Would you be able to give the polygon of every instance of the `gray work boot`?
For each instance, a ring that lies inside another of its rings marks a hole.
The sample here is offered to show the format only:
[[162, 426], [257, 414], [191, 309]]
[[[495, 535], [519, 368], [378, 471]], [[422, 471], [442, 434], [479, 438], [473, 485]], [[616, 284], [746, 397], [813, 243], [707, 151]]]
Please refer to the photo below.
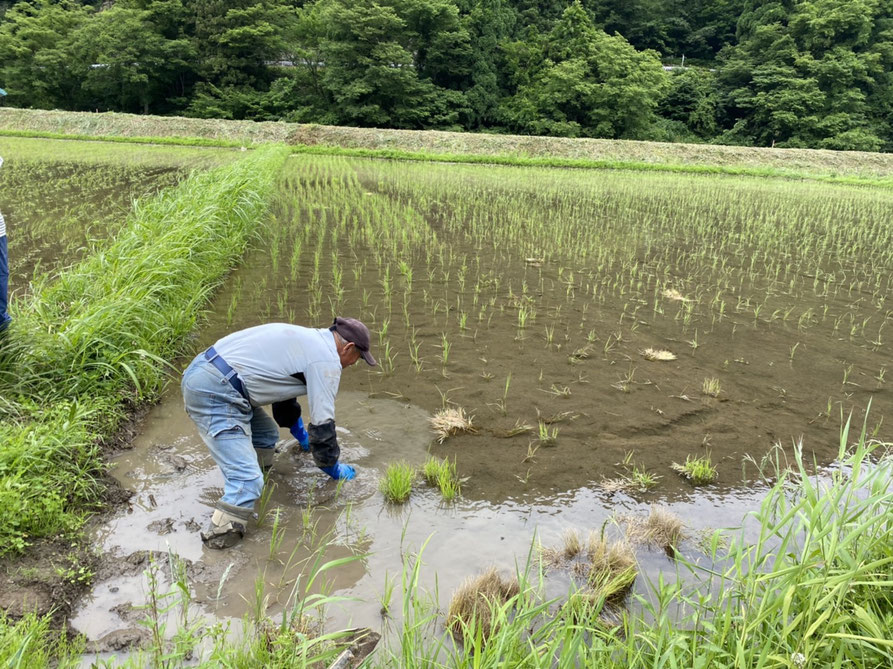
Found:
[[276, 450], [274, 446], [269, 448], [254, 448], [257, 458], [258, 464], [264, 475], [268, 474], [273, 467]]
[[202, 540], [209, 548], [222, 549], [231, 547], [238, 543], [243, 537], [249, 520], [252, 514], [252, 509], [235, 506], [219, 501], [213, 513], [209, 527], [200, 533]]

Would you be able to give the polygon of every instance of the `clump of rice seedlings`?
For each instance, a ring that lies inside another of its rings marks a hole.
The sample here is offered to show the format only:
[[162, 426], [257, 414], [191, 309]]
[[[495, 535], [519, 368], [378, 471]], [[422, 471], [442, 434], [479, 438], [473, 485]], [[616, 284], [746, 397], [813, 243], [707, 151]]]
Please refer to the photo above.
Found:
[[672, 361], [677, 359], [677, 355], [668, 350], [648, 347], [640, 352], [645, 359], [651, 361]]
[[713, 397], [717, 397], [721, 391], [721, 384], [719, 379], [714, 377], [708, 377], [704, 379], [702, 386], [702, 392], [706, 395]]
[[545, 446], [554, 445], [557, 441], [559, 430], [558, 428], [550, 428], [546, 422], [541, 420], [538, 424], [538, 437], [540, 444]]
[[451, 501], [457, 497], [460, 491], [460, 481], [457, 473], [455, 461], [431, 457], [425, 463], [422, 469], [422, 473], [428, 484], [437, 487], [446, 501]]
[[684, 464], [672, 463], [670, 467], [690, 481], [694, 486], [707, 484], [713, 482], [717, 476], [716, 466], [712, 464], [709, 454], [702, 457], [687, 456]]
[[462, 642], [468, 637], [474, 638], [479, 628], [482, 639], [486, 640], [499, 630], [500, 622], [505, 620], [501, 617], [494, 620], [493, 615], [494, 608], [501, 606], [519, 594], [520, 588], [516, 577], [503, 578], [494, 566], [477, 577], [469, 577], [454, 594], [449, 605], [445, 626]]
[[661, 548], [670, 555], [674, 553], [676, 549], [685, 537], [684, 524], [679, 516], [664, 508], [652, 506], [650, 513], [646, 518], [637, 517], [628, 519], [626, 534], [631, 541], [653, 545]]
[[388, 465], [384, 476], [379, 483], [379, 488], [387, 501], [395, 503], [402, 503], [406, 501], [410, 495], [413, 481], [416, 475], [416, 471], [414, 467], [408, 463], [404, 462], [397, 462]]
[[626, 478], [629, 486], [637, 487], [641, 491], [645, 491], [656, 486], [660, 477], [651, 473], [643, 466], [639, 466], [633, 462], [633, 450], [626, 453], [622, 464], [627, 472]]
[[678, 290], [674, 289], [666, 289], [662, 291], [662, 296], [667, 299], [675, 301], [685, 301], [687, 300]]
[[590, 343], [583, 346], [583, 347], [576, 349], [570, 357], [571, 359], [576, 360], [584, 360], [590, 358], [592, 353], [593, 347]]
[[643, 467], [636, 465], [631, 465], [628, 470], [631, 483], [641, 491], [646, 491], [656, 486], [660, 477], [649, 472]]
[[473, 416], [468, 416], [461, 407], [457, 408], [448, 408], [440, 410], [430, 419], [430, 423], [435, 431], [438, 435], [438, 443], [442, 443], [449, 437], [463, 432], [468, 433], [475, 433], [476, 430], [473, 425]]

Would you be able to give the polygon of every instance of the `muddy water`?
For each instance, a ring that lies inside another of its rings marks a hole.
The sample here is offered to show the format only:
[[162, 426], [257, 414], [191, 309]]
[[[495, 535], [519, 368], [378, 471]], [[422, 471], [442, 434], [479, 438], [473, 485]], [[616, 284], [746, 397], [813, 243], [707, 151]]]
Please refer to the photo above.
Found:
[[[533, 541], [556, 546], [566, 528], [601, 529], [619, 538], [618, 518], [646, 514], [652, 504], [664, 505], [684, 518], [689, 536], [681, 551], [696, 562], [705, 560], [697, 539], [706, 528], [735, 526], [764, 498], [756, 464], [768, 456], [790, 459], [796, 440], [819, 465], [831, 463], [838, 453], [840, 425], [850, 411], [859, 426], [870, 402], [868, 434], [882, 439], [890, 436], [889, 345], [886, 341], [891, 272], [878, 270], [890, 260], [883, 249], [865, 248], [875, 265], [841, 255], [785, 228], [788, 218], [847, 221], [854, 229], [889, 212], [886, 196], [781, 185], [759, 181], [599, 173], [597, 179], [558, 171], [390, 165], [381, 162], [303, 160], [293, 164], [263, 238], [219, 293], [195, 350], [236, 329], [277, 320], [325, 326], [334, 314], [362, 317], [372, 329], [380, 369], [358, 366], [344, 373], [336, 412], [345, 461], [357, 466], [358, 478], [339, 487], [284, 445], [270, 481], [275, 484], [264, 521], [241, 546], [223, 553], [204, 550], [197, 534], [220, 493], [221, 477], [183, 412], [176, 384], [147, 418], [133, 449], [114, 462], [113, 474], [136, 494], [129, 507], [100, 531], [96, 543], [126, 564], [135, 551], [170, 551], [189, 561], [196, 605], [209, 616], [239, 618], [259, 609], [273, 616], [303, 596], [315, 564], [346, 559], [309, 587], [345, 598], [325, 610], [329, 628], [363, 624], [386, 632], [399, 624], [399, 601], [382, 617], [382, 600], [407, 559], [422, 550], [422, 583], [444, 611], [452, 592], [466, 577], [494, 564], [508, 571], [526, 562]], [[376, 485], [387, 464], [401, 459], [420, 464], [429, 453], [455, 458], [464, 481], [461, 499], [449, 506], [422, 484], [401, 508], [385, 503]], [[133, 623], [120, 613], [143, 598], [138, 572], [99, 582], [73, 623], [92, 638]], [[748, 260], [768, 252], [734, 237], [741, 209], [790, 242], [777, 268]], [[477, 432], [437, 443], [426, 419], [446, 404], [473, 414]], [[670, 469], [672, 463], [708, 452], [719, 469], [716, 483], [695, 489]], [[638, 545], [639, 593], [659, 574], [674, 579], [674, 565], [663, 552]], [[629, 475], [632, 464], [658, 477], [655, 489], [609, 491], [604, 482]], [[647, 347], [667, 348], [678, 356], [671, 362], [649, 362], [640, 353]], [[548, 585], [553, 595], [567, 591], [567, 575], [552, 573]], [[719, 378], [722, 389], [716, 398], [701, 391], [705, 377]], [[558, 430], [554, 444], [538, 440], [538, 429]], [[679, 288], [683, 301], [662, 296], [666, 287]], [[279, 509], [281, 531], [273, 532], [273, 509]], [[521, 424], [532, 429], [509, 436]]]
[[[619, 515], [647, 515], [649, 504], [622, 493], [607, 494], [585, 485], [533, 498], [478, 501], [463, 499], [446, 506], [435, 491], [419, 485], [406, 505], [395, 506], [384, 501], [376, 485], [386, 465], [398, 459], [421, 465], [434, 437], [427, 427], [427, 412], [408, 403], [387, 399], [372, 399], [360, 392], [341, 392], [337, 402], [343, 458], [356, 466], [358, 478], [339, 486], [318, 471], [307, 454], [294, 455], [286, 432], [270, 480], [275, 485], [264, 524], [253, 523], [246, 541], [228, 552], [205, 549], [198, 535], [221, 492], [222, 477], [181, 406], [178, 393], [173, 391], [148, 415], [132, 449], [112, 461], [112, 476], [135, 494], [129, 502], [95, 534], [96, 547], [121, 565], [120, 571], [96, 583], [91, 595], [83, 600], [72, 621], [74, 628], [95, 640], [117, 630], [131, 628], [146, 615], [148, 565], [130, 569], [135, 556], [147, 551], [176, 555], [188, 561], [193, 617], [232, 619], [234, 628], [262, 602], [261, 609], [274, 618], [301, 596], [323, 590], [344, 600], [326, 608], [326, 624], [332, 628], [367, 626], [384, 631], [400, 623], [399, 594], [393, 596], [389, 617], [381, 614], [386, 583], [399, 583], [404, 561], [421, 551], [423, 557], [422, 586], [445, 610], [452, 592], [468, 577], [494, 564], [509, 573], [524, 565], [534, 540], [557, 547], [566, 528], [598, 529]], [[764, 491], [760, 485], [734, 490], [711, 491], [695, 496], [662, 496], [662, 501], [686, 519], [690, 535], [683, 552], [697, 560], [700, 531], [739, 523], [745, 511], [758, 503]], [[662, 551], [639, 547], [640, 589], [662, 572], [672, 572], [672, 564]], [[304, 588], [318, 562], [354, 558], [327, 573], [309, 591]], [[558, 596], [571, 584], [565, 574], [555, 572], [549, 580], [549, 593]], [[160, 592], [173, 591], [166, 560], [159, 556]], [[282, 542], [273, 550], [272, 518], [279, 509]]]

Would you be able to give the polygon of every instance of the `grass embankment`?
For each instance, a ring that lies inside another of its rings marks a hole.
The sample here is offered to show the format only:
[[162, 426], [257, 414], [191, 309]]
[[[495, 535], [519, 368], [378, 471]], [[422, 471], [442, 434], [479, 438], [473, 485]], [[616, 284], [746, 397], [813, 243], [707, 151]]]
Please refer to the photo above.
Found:
[[249, 238], [267, 208], [270, 191], [287, 152], [280, 148], [255, 153], [232, 165], [194, 175], [176, 187], [137, 204], [124, 227], [113, 243], [62, 273], [56, 280], [35, 287], [30, 297], [16, 304], [14, 324], [0, 345], [0, 509], [0, 554], [23, 550], [32, 539], [74, 531], [100, 499], [103, 490], [98, 478], [103, 470], [101, 443], [115, 434], [131, 407], [156, 395], [169, 372], [166, 361], [182, 351], [185, 338], [192, 331], [207, 296], [240, 257]]
[[426, 131], [356, 128], [275, 122], [260, 122], [131, 115], [127, 114], [47, 111], [0, 108], [0, 134], [193, 145], [231, 146], [286, 142], [300, 151], [381, 158], [598, 169], [610, 168], [816, 179], [841, 183], [893, 186], [893, 154], [802, 149], [783, 149], [663, 143], [622, 140], [584, 139]]
[[[893, 664], [893, 517], [888, 513], [893, 500], [893, 461], [882, 445], [866, 443], [864, 432], [851, 455], [843, 455], [847, 429], [842, 435], [841, 466], [831, 476], [813, 477], [798, 455], [795, 470], [782, 472], [761, 507], [747, 519], [747, 528], [729, 540], [718, 532], [712, 539], [708, 566], [698, 565], [675, 553], [679, 569], [691, 575], [678, 583], [654, 582], [644, 594], [633, 595], [635, 606], [613, 623], [601, 616], [612, 589], [604, 587], [569, 594], [568, 598], [548, 599], [535, 563], [517, 574], [517, 588], [485, 605], [483, 599], [446, 626], [435, 600], [417, 586], [425, 548], [403, 560], [402, 623], [367, 662], [369, 667], [592, 667], [596, 669], [671, 667], [733, 667], [743, 669], [829, 667], [879, 668]], [[333, 599], [313, 597], [291, 602], [280, 623], [263, 619], [249, 621], [244, 638], [235, 642], [208, 625], [194, 624], [166, 642], [160, 632], [151, 646], [117, 667], [166, 666], [246, 666], [283, 667], [305, 666], [337, 655], [337, 635], [313, 638], [299, 623], [307, 614], [325, 618], [324, 606]], [[5, 631], [0, 624], [0, 661], [15, 667], [78, 666], [81, 643], [69, 646], [40, 619], [32, 617]], [[170, 593], [157, 593], [159, 601], [186, 608], [191, 603], [175, 586]], [[154, 630], [159, 622], [150, 609], [144, 623]], [[309, 577], [314, 578], [334, 564], [326, 564]]]

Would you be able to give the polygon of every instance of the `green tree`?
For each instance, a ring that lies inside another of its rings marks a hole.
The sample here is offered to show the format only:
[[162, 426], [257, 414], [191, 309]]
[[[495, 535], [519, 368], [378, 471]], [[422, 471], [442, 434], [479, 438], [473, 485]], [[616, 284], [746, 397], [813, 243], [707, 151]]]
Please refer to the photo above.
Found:
[[469, 71], [470, 53], [468, 34], [460, 23], [456, 6], [445, 0], [390, 0], [380, 3], [373, 0], [320, 0], [319, 9], [322, 23], [326, 30], [319, 52], [324, 64], [321, 73], [322, 84], [331, 98], [340, 122], [365, 126], [391, 126], [407, 128], [455, 127], [463, 115], [467, 115], [464, 96], [456, 86]]
[[736, 124], [726, 136], [728, 140], [768, 145], [845, 149], [878, 150], [889, 140], [889, 130], [877, 121], [889, 111], [890, 54], [889, 25], [884, 13], [890, 10], [890, 0], [807, 0], [800, 2], [752, 0], [739, 22], [740, 44], [724, 53], [719, 79], [725, 95], [726, 111]]
[[643, 135], [653, 122], [656, 105], [667, 87], [667, 79], [655, 52], [637, 52], [621, 35], [610, 36], [595, 27], [579, 1], [569, 7], [543, 41], [542, 52], [544, 59], [540, 67], [502, 108], [510, 124], [522, 132], [571, 136], [589, 136], [615, 138], [635, 138]]
[[481, 0], [475, 2], [467, 16], [467, 22], [471, 45], [470, 85], [465, 93], [469, 108], [469, 117], [465, 126], [472, 129], [490, 126], [498, 123], [498, 109], [501, 98], [505, 95], [507, 65], [503, 46], [507, 44], [514, 32], [517, 21], [517, 15], [504, 0]]
[[188, 31], [198, 56], [196, 66], [198, 81], [188, 111], [191, 115], [227, 118], [253, 118], [264, 113], [264, 96], [277, 76], [275, 63], [281, 60], [287, 51], [285, 36], [292, 28], [295, 18], [294, 9], [281, 0], [183, 0], [195, 22]]
[[720, 97], [715, 74], [708, 69], [695, 67], [676, 71], [670, 77], [670, 87], [666, 96], [662, 99], [657, 111], [661, 117], [682, 123], [689, 130], [700, 138], [707, 139], [714, 137], [718, 131], [719, 105]]
[[66, 52], [71, 55], [71, 62], [76, 63], [80, 71], [86, 107], [117, 111], [149, 113], [152, 106], [159, 101], [165, 101], [169, 93], [174, 90], [181, 72], [189, 68], [189, 60], [194, 54], [187, 39], [166, 39], [153, 23], [149, 12], [116, 6], [99, 13], [73, 31], [66, 43]]
[[34, 0], [33, 2], [19, 2], [7, 12], [0, 27], [0, 76], [10, 96], [5, 102], [12, 105], [48, 108], [77, 109], [82, 96], [81, 81], [78, 65], [72, 62], [65, 48], [69, 35], [87, 21], [92, 11], [73, 1]]

